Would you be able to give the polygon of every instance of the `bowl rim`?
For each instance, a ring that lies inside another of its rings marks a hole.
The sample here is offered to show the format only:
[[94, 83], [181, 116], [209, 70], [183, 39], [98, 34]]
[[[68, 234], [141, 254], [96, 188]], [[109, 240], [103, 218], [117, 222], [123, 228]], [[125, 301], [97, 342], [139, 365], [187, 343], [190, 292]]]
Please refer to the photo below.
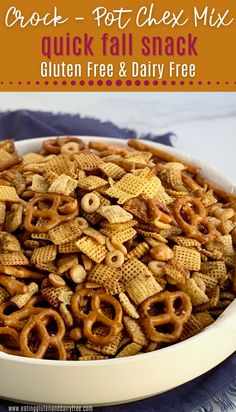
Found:
[[[34, 365], [64, 367], [90, 367], [106, 365], [121, 364], [129, 362], [130, 363], [140, 361], [149, 358], [155, 358], [172, 351], [176, 349], [176, 347], [181, 348], [189, 344], [193, 344], [197, 341], [202, 339], [212, 331], [214, 332], [219, 323], [225, 315], [228, 308], [229, 308], [234, 304], [236, 309], [236, 297], [227, 308], [222, 313], [213, 324], [205, 328], [199, 333], [183, 341], [172, 344], [166, 347], [154, 351], [121, 358], [116, 358], [100, 360], [83, 361], [81, 362], [77, 360], [70, 361], [57, 360], [39, 359], [13, 355], [0, 351], [0, 360], [6, 360], [12, 362], [29, 364]], [[221, 170], [210, 164], [206, 160], [201, 160], [181, 150], [157, 142], [140, 139], [136, 139], [142, 142], [150, 145], [181, 156], [184, 158], [190, 156], [193, 163], [197, 165], [201, 164], [201, 168], [211, 166], [211, 169], [217, 173], [220, 173], [223, 178], [236, 190], [236, 185], [233, 184], [228, 177], [223, 174]], [[123, 139], [111, 137], [93, 136], [70, 135], [70, 136], [82, 138], [86, 141], [93, 140], [101, 140], [114, 141], [118, 142], [122, 145], [126, 145], [129, 139]], [[45, 140], [55, 138], [59, 136], [49, 136], [47, 137], [39, 137], [15, 141], [16, 147], [23, 145], [39, 143]], [[58, 137], [63, 137], [66, 135], [62, 135]], [[20, 151], [23, 148], [19, 147]]]

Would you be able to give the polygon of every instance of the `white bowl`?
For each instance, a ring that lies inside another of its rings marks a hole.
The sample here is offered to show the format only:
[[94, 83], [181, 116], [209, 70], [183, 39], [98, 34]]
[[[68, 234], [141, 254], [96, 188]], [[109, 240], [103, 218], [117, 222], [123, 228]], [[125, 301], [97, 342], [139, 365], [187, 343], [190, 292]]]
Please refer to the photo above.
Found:
[[[139, 355], [127, 358], [84, 362], [41, 360], [13, 356], [0, 352], [0, 397], [22, 402], [49, 404], [105, 405], [119, 403], [129, 402], [165, 392], [187, 382], [211, 369], [224, 360], [236, 350], [236, 301], [235, 299], [215, 323], [199, 334], [185, 341], [154, 352]], [[199, 160], [195, 159], [172, 148], [151, 142], [152, 145], [176, 154], [201, 166], [203, 170], [204, 175], [216, 181], [228, 190], [236, 191], [233, 185], [218, 170]], [[39, 149], [42, 138], [18, 142], [17, 147], [21, 154]], [[122, 144], [126, 144], [125, 140], [105, 138], [97, 138], [102, 141]], [[88, 137], [83, 139], [88, 141], [95, 138]]]

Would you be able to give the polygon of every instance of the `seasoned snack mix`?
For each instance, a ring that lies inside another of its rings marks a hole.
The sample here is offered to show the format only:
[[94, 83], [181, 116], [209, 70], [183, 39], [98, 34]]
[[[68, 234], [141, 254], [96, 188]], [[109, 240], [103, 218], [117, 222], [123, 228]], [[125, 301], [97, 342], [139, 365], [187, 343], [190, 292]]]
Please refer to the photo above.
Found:
[[13, 355], [44, 359], [67, 360], [99, 360], [129, 356], [157, 350], [192, 337], [214, 322], [235, 297], [236, 291], [235, 251], [236, 237], [236, 197], [225, 192], [201, 177], [199, 168], [167, 153], [136, 140], [130, 140], [127, 147], [93, 141], [87, 144], [77, 137], [63, 137], [44, 140], [41, 149], [36, 153], [27, 153], [20, 158], [11, 139], [0, 142], [0, 351]]

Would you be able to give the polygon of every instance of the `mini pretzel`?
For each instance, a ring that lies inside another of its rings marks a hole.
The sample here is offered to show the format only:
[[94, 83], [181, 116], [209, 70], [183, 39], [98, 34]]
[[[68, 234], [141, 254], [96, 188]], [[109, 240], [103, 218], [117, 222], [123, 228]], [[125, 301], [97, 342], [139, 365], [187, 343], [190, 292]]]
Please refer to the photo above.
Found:
[[27, 286], [23, 283], [19, 281], [13, 277], [5, 276], [7, 275], [1, 275], [0, 273], [0, 284], [5, 287], [5, 289], [11, 294], [9, 295], [23, 294], [27, 292]]
[[96, 211], [99, 208], [100, 204], [100, 200], [98, 196], [96, 194], [92, 193], [87, 193], [86, 196], [85, 194], [81, 200], [81, 206], [84, 211], [88, 213], [92, 213]]
[[[57, 349], [58, 353], [58, 360], [66, 360], [67, 356], [65, 348], [62, 342], [62, 340], [65, 334], [65, 326], [64, 322], [62, 318], [55, 310], [50, 309], [46, 309], [37, 315], [32, 315], [27, 323], [24, 327], [21, 333], [20, 338], [20, 346], [24, 356], [41, 359], [43, 358], [49, 347], [53, 347]], [[29, 337], [33, 329], [37, 329], [40, 339], [40, 343], [36, 352], [33, 352], [30, 347]], [[47, 327], [50, 322], [51, 319], [56, 322], [58, 328], [57, 332], [50, 333], [47, 329]]]
[[[45, 309], [45, 307], [41, 307], [40, 305], [43, 301], [42, 297], [33, 296], [30, 300], [22, 309], [18, 309], [14, 303], [10, 301], [4, 303], [0, 305], [0, 323], [2, 322], [4, 325], [18, 329], [22, 329], [22, 325], [23, 325], [25, 320], [26, 320], [32, 315], [38, 314], [39, 313]], [[12, 309], [11, 310], [10, 314], [5, 313], [9, 311], [10, 310], [8, 309]], [[11, 311], [15, 309], [17, 310], [13, 311]]]
[[13, 276], [16, 278], [20, 278], [24, 279], [28, 278], [37, 280], [41, 280], [45, 278], [45, 276], [41, 273], [24, 268], [26, 267], [20, 266], [16, 266], [0, 265], [0, 273], [2, 273], [8, 275]]
[[46, 139], [48, 140], [44, 140], [42, 146], [44, 150], [45, 150], [47, 154], [56, 154], [56, 155], [60, 154], [61, 149], [58, 143], [58, 139]]
[[[74, 314], [78, 319], [82, 320], [84, 324], [83, 328], [84, 334], [88, 340], [96, 344], [104, 346], [111, 344], [116, 337], [123, 328], [122, 321], [122, 307], [118, 301], [112, 296], [105, 293], [99, 293], [89, 290], [85, 289], [81, 289], [73, 295], [71, 302], [71, 307]], [[101, 323], [109, 329], [109, 333], [105, 337], [96, 335], [93, 332], [93, 327], [97, 322]], [[115, 314], [114, 318], [111, 319], [103, 314], [101, 308], [101, 302], [105, 302], [109, 304], [113, 307]], [[91, 297], [91, 311], [87, 314], [84, 313], [79, 306], [80, 302], [85, 296]]]
[[[179, 291], [174, 292], [164, 291], [166, 292], [161, 292], [150, 297], [141, 303], [139, 311], [141, 319], [141, 323], [148, 337], [155, 342], [168, 342], [168, 343], [177, 341], [181, 335], [184, 323], [187, 321], [191, 314], [192, 305], [189, 297], [186, 293]], [[155, 314], [155, 305], [160, 307], [160, 313], [152, 315], [150, 314], [153, 308]], [[171, 326], [171, 331], [165, 331], [165, 327], [167, 328]], [[159, 327], [161, 331], [157, 331]]]
[[[206, 217], [206, 210], [205, 208], [199, 199], [188, 196], [184, 196], [175, 200], [174, 210], [175, 218], [179, 226], [188, 236], [197, 240], [203, 243], [207, 243], [215, 238], [215, 229], [213, 225]], [[202, 233], [199, 229], [202, 227], [206, 233]]]
[[[8, 327], [0, 327], [0, 342], [2, 341], [1, 336], [1, 335], [5, 336], [9, 336], [11, 341], [12, 339], [18, 344], [16, 345], [20, 347], [20, 339], [19, 334], [15, 329]], [[22, 356], [22, 351], [19, 349], [11, 349], [10, 344], [4, 343], [6, 344], [0, 343], [0, 351], [13, 355], [20, 356]]]
[[[36, 194], [33, 198], [28, 204], [25, 210], [25, 219], [24, 224], [27, 231], [32, 233], [45, 233], [52, 229], [60, 223], [67, 222], [75, 218], [78, 214], [78, 202], [73, 198], [68, 196], [49, 193], [51, 194]], [[48, 222], [40, 226], [35, 225], [38, 223], [32, 223], [36, 220], [37, 221], [41, 218], [47, 220]], [[44, 202], [51, 202], [51, 206], [47, 208]], [[43, 201], [43, 207], [41, 210], [42, 203]]]

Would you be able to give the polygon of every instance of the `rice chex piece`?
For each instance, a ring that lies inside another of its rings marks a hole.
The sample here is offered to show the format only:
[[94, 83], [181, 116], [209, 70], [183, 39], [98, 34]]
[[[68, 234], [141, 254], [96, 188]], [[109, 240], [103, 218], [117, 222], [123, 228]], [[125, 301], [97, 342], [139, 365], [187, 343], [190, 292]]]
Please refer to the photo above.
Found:
[[126, 346], [120, 351], [116, 357], [116, 358], [120, 358], [123, 357], [136, 355], [142, 348], [142, 346], [136, 343], [132, 342]]
[[54, 262], [50, 262], [42, 263], [40, 262], [35, 264], [36, 268], [37, 268], [46, 272], [52, 273], [56, 273], [57, 272], [57, 268]]
[[126, 210], [143, 222], [147, 224], [149, 220], [147, 204], [145, 200], [141, 198], [135, 197], [131, 199], [130, 199], [124, 203], [124, 209]]
[[123, 223], [133, 219], [133, 218], [132, 214], [131, 214], [126, 211], [121, 207], [117, 205], [113, 205], [115, 206], [101, 206], [98, 211], [98, 213], [102, 215], [104, 217], [111, 223]]
[[16, 295], [10, 299], [10, 300], [18, 306], [18, 308], [21, 308], [25, 306], [27, 302], [31, 299], [32, 296], [38, 292], [38, 286], [35, 282], [31, 282], [28, 286], [28, 288], [27, 293], [18, 295]]
[[122, 276], [122, 272], [118, 269], [114, 268], [112, 268], [104, 264], [97, 264], [88, 275], [88, 281], [94, 282], [102, 286], [104, 286], [108, 293], [115, 288], [119, 280]]
[[74, 154], [74, 156], [73, 157], [76, 162], [77, 167], [82, 170], [85, 171], [90, 171], [97, 170], [102, 163], [103, 165], [103, 163], [102, 159], [92, 153], [87, 152], [89, 153], [83, 152], [85, 153]]
[[27, 258], [23, 253], [24, 252], [18, 251], [20, 252], [14, 252], [2, 254], [0, 254], [0, 264], [5, 265], [13, 266], [16, 265], [27, 265], [29, 262]]
[[18, 196], [15, 188], [11, 186], [7, 186], [1, 185], [0, 188], [0, 202], [7, 202], [20, 203], [21, 201], [21, 200]]
[[193, 248], [193, 247], [198, 249], [199, 251], [201, 248], [201, 244], [198, 240], [187, 238], [183, 236], [172, 236], [171, 239], [172, 240], [178, 245], [180, 246]]
[[123, 177], [116, 183], [113, 186], [106, 190], [106, 194], [111, 197], [114, 197], [118, 199], [117, 203], [122, 205], [126, 201], [141, 194], [145, 188], [146, 181], [145, 178], [142, 178], [131, 173], [128, 173]]
[[186, 280], [185, 284], [180, 284], [178, 285], [180, 289], [189, 295], [193, 306], [197, 306], [208, 302], [209, 300], [208, 296], [205, 293], [202, 289], [200, 289], [196, 282], [193, 278]]
[[65, 174], [61, 174], [53, 181], [48, 189], [48, 192], [53, 193], [62, 194], [68, 196], [74, 191], [77, 186], [77, 181], [69, 176], [68, 176]]
[[154, 198], [158, 192], [159, 189], [161, 185], [161, 182], [159, 178], [152, 173], [151, 170], [149, 176], [146, 177], [146, 184], [143, 191], [142, 192], [142, 196], [144, 196], [146, 198]]
[[1, 225], [5, 222], [6, 212], [6, 204], [4, 202], [0, 202], [0, 225]]
[[178, 262], [174, 259], [172, 259], [172, 260], [165, 264], [164, 269], [165, 274], [169, 276], [171, 279], [177, 283], [179, 283], [184, 284], [186, 281], [190, 276], [190, 272], [186, 268], [182, 266], [182, 264]]
[[119, 295], [119, 299], [122, 306], [125, 312], [132, 318], [137, 319], [140, 317], [138, 312], [137, 311], [135, 307], [130, 301], [127, 295], [123, 292], [122, 291]]
[[33, 153], [29, 152], [30, 153], [26, 153], [23, 157], [23, 165], [38, 163], [40, 163], [44, 161], [45, 159], [45, 157], [37, 153]]
[[146, 299], [151, 296], [155, 294], [161, 292], [162, 288], [158, 282], [155, 279], [151, 272], [149, 270], [149, 273], [145, 274], [140, 274], [130, 281], [126, 283], [125, 284], [125, 291], [126, 291], [133, 302], [138, 305]]
[[148, 345], [148, 341], [139, 324], [137, 320], [130, 318], [132, 317], [124, 316], [123, 320], [127, 331], [129, 335], [133, 341], [134, 342], [142, 346], [146, 346]]
[[105, 260], [105, 258], [107, 251], [106, 247], [100, 244], [92, 238], [87, 236], [84, 236], [76, 242], [76, 247], [77, 245], [78, 250], [82, 252], [89, 257], [94, 261], [97, 263], [101, 263], [104, 258]]
[[34, 249], [31, 259], [32, 263], [45, 263], [54, 261], [56, 257], [57, 253], [57, 247], [54, 245], [49, 245]]
[[46, 179], [42, 176], [38, 174], [34, 174], [32, 178], [31, 190], [38, 193], [47, 193], [49, 186], [49, 185]]
[[202, 204], [206, 207], [210, 206], [216, 203], [217, 203], [218, 200], [214, 197], [213, 190], [209, 190], [209, 191], [205, 193], [201, 199]]
[[99, 169], [108, 177], [113, 178], [111, 179], [117, 180], [121, 179], [126, 173], [123, 168], [113, 163], [109, 162], [99, 164]]
[[163, 186], [161, 185], [158, 189], [157, 193], [155, 194], [154, 199], [155, 199], [164, 205], [168, 206], [169, 205], [172, 203], [173, 203], [174, 199], [168, 195], [168, 194], [165, 190]]
[[81, 236], [82, 232], [78, 223], [78, 219], [73, 219], [75, 220], [60, 225], [55, 228], [50, 230], [48, 233], [51, 241], [56, 245], [60, 245], [71, 241], [76, 240]]
[[47, 173], [52, 171], [58, 175], [59, 176], [63, 174], [73, 177], [75, 172], [74, 167], [74, 163], [70, 160], [70, 156], [68, 155], [58, 155], [56, 156], [55, 156], [50, 160], [43, 164], [43, 171]]
[[91, 190], [89, 191], [100, 188], [103, 186], [107, 185], [107, 181], [97, 176], [96, 176], [91, 175], [86, 177], [78, 179], [78, 187], [83, 188], [81, 189]]
[[10, 295], [4, 288], [0, 286], [0, 305], [6, 301], [9, 300], [10, 296]]
[[184, 323], [184, 325], [182, 333], [180, 339], [182, 341], [187, 339], [197, 334], [203, 330], [204, 328], [202, 324], [199, 320], [195, 315], [191, 314], [190, 317], [187, 322]]
[[220, 239], [224, 246], [223, 252], [225, 256], [233, 256], [235, 252], [234, 249], [232, 241], [232, 239], [231, 235], [225, 235], [220, 238]]
[[[103, 354], [105, 355], [109, 355], [114, 356], [118, 351], [119, 347], [124, 335], [123, 334], [122, 330], [115, 338], [112, 343], [108, 344], [110, 345], [103, 346], [95, 344], [89, 341], [86, 343], [86, 347], [93, 350]], [[96, 330], [94, 331], [97, 335]], [[102, 335], [105, 336], [106, 334], [106, 333]]]
[[148, 275], [149, 274], [149, 270], [147, 266], [143, 263], [137, 259], [133, 258], [128, 260], [122, 265], [120, 269], [122, 273], [122, 278], [121, 280], [124, 285], [129, 282], [137, 276], [141, 274], [145, 275], [147, 274]]
[[196, 271], [200, 270], [201, 266], [201, 256], [199, 252], [195, 250], [191, 249], [181, 246], [174, 246], [173, 250], [174, 252], [174, 259], [179, 263], [185, 268], [188, 270], [192, 270]]

